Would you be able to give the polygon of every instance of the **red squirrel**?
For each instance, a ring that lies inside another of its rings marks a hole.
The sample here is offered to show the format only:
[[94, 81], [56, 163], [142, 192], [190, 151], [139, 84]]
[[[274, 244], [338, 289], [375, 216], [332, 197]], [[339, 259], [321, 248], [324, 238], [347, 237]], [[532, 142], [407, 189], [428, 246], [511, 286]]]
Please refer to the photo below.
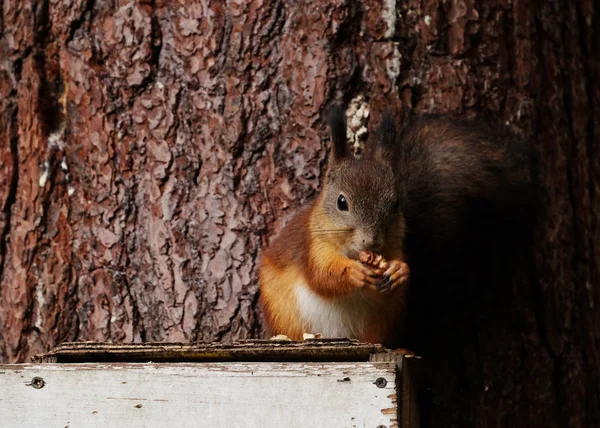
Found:
[[[471, 219], [480, 215], [500, 217], [527, 202], [531, 196], [530, 153], [520, 145], [486, 128], [447, 118], [423, 118], [405, 127], [400, 135], [396, 131], [394, 117], [389, 113], [384, 115], [374, 139], [367, 141], [362, 159], [355, 158], [348, 148], [344, 111], [335, 107], [329, 119], [332, 148], [322, 190], [316, 199], [297, 214], [263, 253], [259, 269], [260, 298], [268, 329], [275, 334], [282, 334], [293, 340], [301, 340], [304, 333], [319, 333], [324, 337], [347, 337], [398, 348], [404, 334], [409, 284], [412, 288], [412, 260], [424, 271], [457, 262], [463, 254], [461, 243], [477, 241], [488, 224], [470, 227]], [[413, 257], [427, 258], [428, 264]], [[451, 257], [453, 247], [459, 254]]]

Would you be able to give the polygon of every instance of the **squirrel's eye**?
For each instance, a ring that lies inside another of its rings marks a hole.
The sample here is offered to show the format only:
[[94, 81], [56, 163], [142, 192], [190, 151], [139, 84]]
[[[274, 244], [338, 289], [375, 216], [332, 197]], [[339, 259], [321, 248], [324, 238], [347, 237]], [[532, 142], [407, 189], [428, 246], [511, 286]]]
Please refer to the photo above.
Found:
[[340, 211], [348, 211], [348, 205], [346, 200], [344, 196], [343, 195], [339, 195], [337, 202], [337, 206]]

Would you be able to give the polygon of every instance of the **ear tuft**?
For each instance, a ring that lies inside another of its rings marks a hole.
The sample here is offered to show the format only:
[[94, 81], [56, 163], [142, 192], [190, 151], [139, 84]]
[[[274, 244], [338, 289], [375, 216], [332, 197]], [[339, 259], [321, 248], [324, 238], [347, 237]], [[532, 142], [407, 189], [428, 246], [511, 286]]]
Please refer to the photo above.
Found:
[[381, 115], [381, 121], [376, 131], [365, 148], [364, 157], [385, 163], [390, 160], [390, 156], [394, 152], [394, 147], [397, 143], [398, 135], [396, 130], [395, 119], [394, 115], [391, 112], [387, 111]]
[[333, 154], [335, 159], [341, 159], [347, 156], [349, 151], [348, 147], [346, 129], [346, 123], [345, 112], [341, 106], [337, 105], [331, 109], [328, 119], [333, 145]]
[[394, 115], [389, 111], [387, 111], [382, 114], [382, 118], [381, 123], [379, 127], [377, 138], [377, 143], [378, 149], [383, 149], [387, 150], [391, 149], [396, 142], [397, 134]]

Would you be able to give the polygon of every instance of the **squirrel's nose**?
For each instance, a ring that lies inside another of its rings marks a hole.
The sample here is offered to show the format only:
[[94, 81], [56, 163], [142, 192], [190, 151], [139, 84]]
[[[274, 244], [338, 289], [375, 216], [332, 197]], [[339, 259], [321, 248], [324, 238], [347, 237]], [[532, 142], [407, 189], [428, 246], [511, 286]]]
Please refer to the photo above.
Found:
[[366, 250], [370, 250], [376, 252], [380, 250], [383, 244], [383, 243], [382, 239], [379, 239], [375, 237], [366, 237], [362, 239], [362, 245]]

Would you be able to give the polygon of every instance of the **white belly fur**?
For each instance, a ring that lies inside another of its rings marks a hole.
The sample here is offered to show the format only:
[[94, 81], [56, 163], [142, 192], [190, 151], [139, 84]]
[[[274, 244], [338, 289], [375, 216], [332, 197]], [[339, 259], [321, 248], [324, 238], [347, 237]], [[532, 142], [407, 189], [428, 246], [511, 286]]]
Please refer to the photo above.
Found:
[[315, 293], [302, 283], [295, 286], [297, 302], [304, 326], [304, 333], [320, 333], [323, 337], [334, 338], [358, 338], [366, 327], [370, 317], [378, 308], [378, 304], [367, 299], [359, 290], [346, 297], [334, 300], [321, 297]]

